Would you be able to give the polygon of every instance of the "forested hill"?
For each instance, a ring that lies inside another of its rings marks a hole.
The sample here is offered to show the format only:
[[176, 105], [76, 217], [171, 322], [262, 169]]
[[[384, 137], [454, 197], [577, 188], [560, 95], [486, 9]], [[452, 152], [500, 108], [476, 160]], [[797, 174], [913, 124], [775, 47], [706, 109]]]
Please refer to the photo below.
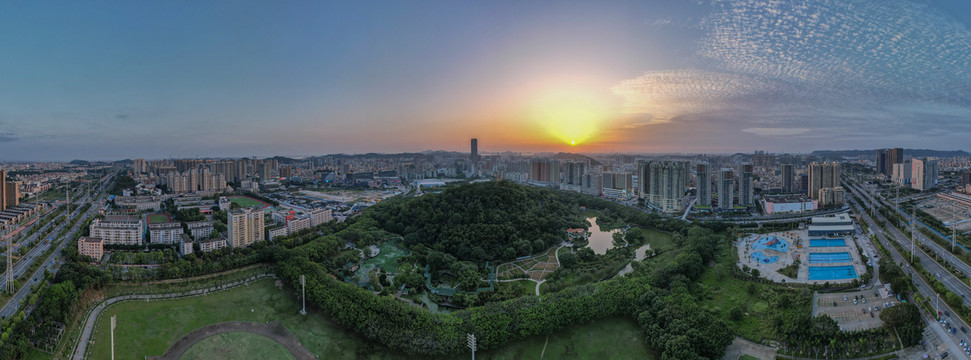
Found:
[[372, 208], [370, 214], [385, 230], [402, 235], [407, 245], [422, 244], [434, 250], [451, 254], [459, 259], [479, 262], [509, 259], [542, 251], [564, 240], [566, 227], [583, 227], [576, 201], [550, 190], [523, 186], [504, 181], [492, 181], [454, 187], [439, 193], [385, 203]]

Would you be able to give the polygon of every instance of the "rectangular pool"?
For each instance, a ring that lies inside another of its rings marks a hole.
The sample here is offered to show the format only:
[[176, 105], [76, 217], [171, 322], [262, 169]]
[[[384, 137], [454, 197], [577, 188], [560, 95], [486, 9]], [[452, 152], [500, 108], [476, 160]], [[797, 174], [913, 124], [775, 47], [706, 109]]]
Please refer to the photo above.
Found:
[[845, 239], [810, 239], [810, 247], [839, 247], [846, 246]]
[[808, 262], [811, 264], [822, 263], [829, 263], [848, 262], [852, 261], [851, 255], [847, 252], [833, 252], [829, 253], [810, 253]]
[[853, 266], [809, 266], [809, 280], [839, 280], [856, 279], [858, 276]]

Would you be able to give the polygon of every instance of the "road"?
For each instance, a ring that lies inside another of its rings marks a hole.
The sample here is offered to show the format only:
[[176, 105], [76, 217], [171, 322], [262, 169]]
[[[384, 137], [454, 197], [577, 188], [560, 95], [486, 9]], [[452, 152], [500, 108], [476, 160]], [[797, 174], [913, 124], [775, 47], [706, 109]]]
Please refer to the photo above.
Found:
[[[894, 261], [899, 264], [903, 264], [902, 270], [912, 275], [913, 282], [917, 287], [917, 291], [927, 298], [936, 300], [937, 296], [933, 291], [930, 285], [920, 276], [914, 272], [910, 265], [906, 262], [904, 258], [890, 243], [891, 236], [887, 234], [878, 227], [870, 216], [865, 212], [860, 214], [876, 237], [890, 253]], [[932, 331], [940, 337], [949, 348], [949, 353], [957, 358], [963, 358], [964, 351], [959, 344], [960, 340], [966, 337], [963, 333], [958, 332], [959, 335], [952, 335], [945, 330], [936, 320], [925, 315], [921, 312], [923, 318]], [[954, 326], [969, 328], [967, 324], [957, 316], [949, 317]], [[942, 311], [947, 311], [953, 314], [957, 313], [941, 300], [936, 308]], [[922, 260], [921, 265], [927, 266], [927, 264]], [[854, 197], [856, 200], [860, 197]]]
[[[958, 278], [939, 263], [937, 259], [940, 255], [947, 259], [947, 255], [954, 256], [938, 245], [937, 249], [945, 254], [938, 253], [928, 254], [920, 247], [914, 247], [911, 240], [883, 217], [878, 211], [873, 211], [873, 217], [886, 223], [889, 233], [876, 226], [872, 218], [868, 215], [864, 218], [869, 220], [870, 228], [875, 232], [883, 235], [894, 241], [906, 249], [914, 248], [914, 256], [918, 258], [921, 265], [927, 270], [939, 278], [938, 279], [947, 289], [962, 297], [964, 304], [971, 306], [971, 287], [964, 281]], [[868, 197], [870, 195], [858, 188], [854, 188], [854, 201], [863, 202], [862, 208], [867, 209], [874, 200]], [[926, 245], [934, 249], [936, 244], [932, 241], [925, 239], [918, 241], [918, 244]], [[918, 232], [917, 239], [922, 239]]]
[[[88, 217], [98, 210], [96, 206], [92, 206], [83, 214], [79, 214], [80, 207], [73, 210], [71, 219], [78, 216], [82, 216], [70, 230], [63, 235], [60, 242], [53, 252], [44, 261], [43, 266], [39, 266], [23, 285], [16, 291], [14, 295], [0, 310], [0, 318], [6, 319], [16, 314], [21, 305], [30, 295], [31, 286], [40, 282], [45, 270], [55, 274], [58, 268], [55, 260], [60, 259], [63, 248], [70, 243], [69, 239], [73, 238]], [[54, 243], [53, 236], [59, 233], [70, 220], [58, 225], [47, 237], [51, 240], [34, 247], [18, 264], [19, 268], [14, 269], [15, 276], [20, 276], [27, 270], [36, 259]], [[95, 202], [101, 201], [104, 197], [104, 187], [113, 175], [109, 175], [102, 179], [98, 198]], [[0, 280], [0, 285], [5, 286], [6, 280]], [[85, 202], [90, 198], [86, 196], [80, 201]]]

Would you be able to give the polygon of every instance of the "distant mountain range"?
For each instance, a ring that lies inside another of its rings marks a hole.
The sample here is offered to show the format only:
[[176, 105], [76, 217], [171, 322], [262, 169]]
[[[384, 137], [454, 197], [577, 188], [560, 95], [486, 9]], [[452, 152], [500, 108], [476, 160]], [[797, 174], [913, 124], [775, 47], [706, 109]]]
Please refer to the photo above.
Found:
[[[924, 149], [904, 149], [903, 152], [905, 157], [929, 157], [948, 158], [958, 156], [971, 156], [971, 153], [961, 150], [948, 151]], [[871, 150], [821, 150], [813, 151], [811, 155], [823, 157], [844, 157], [848, 158], [859, 157], [873, 157], [877, 149]]]

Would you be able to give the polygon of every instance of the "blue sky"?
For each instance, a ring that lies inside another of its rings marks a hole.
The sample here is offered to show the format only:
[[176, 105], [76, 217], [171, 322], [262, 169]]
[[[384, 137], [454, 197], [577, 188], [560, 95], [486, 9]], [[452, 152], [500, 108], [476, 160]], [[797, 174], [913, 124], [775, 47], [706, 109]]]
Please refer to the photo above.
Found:
[[971, 4], [955, 1], [731, 1], [668, 2], [430, 1], [393, 2], [307, 1], [33, 2], [0, 3], [0, 160], [47, 160], [276, 155], [312, 155], [341, 152], [391, 152], [436, 149], [466, 150], [469, 137], [479, 137], [482, 151], [514, 150], [539, 151], [564, 149], [554, 135], [577, 136], [580, 121], [586, 142], [573, 151], [687, 152], [784, 151], [897, 147], [971, 149], [971, 30]]

